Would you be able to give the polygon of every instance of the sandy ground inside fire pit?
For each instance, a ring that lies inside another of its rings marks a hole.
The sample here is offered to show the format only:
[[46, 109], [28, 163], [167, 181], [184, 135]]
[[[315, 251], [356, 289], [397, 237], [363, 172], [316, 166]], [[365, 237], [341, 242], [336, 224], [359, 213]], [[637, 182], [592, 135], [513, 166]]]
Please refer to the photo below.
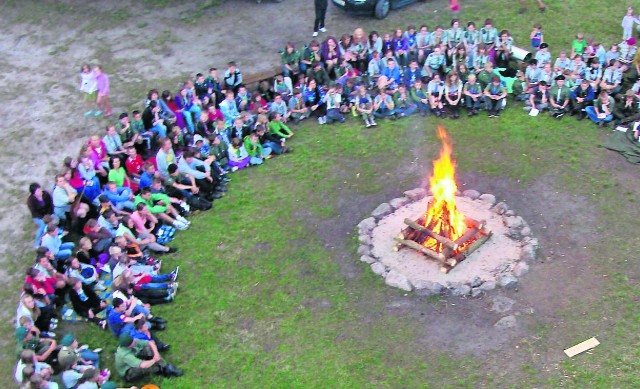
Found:
[[440, 263], [414, 250], [405, 247], [397, 251], [392, 250], [396, 242], [392, 239], [406, 226], [403, 221], [406, 217], [414, 220], [418, 219], [427, 209], [429, 198], [424, 198], [399, 209], [381, 220], [372, 232], [372, 253], [386, 266], [399, 272], [409, 279], [412, 285], [416, 285], [419, 280], [437, 282], [445, 286], [450, 283], [457, 282], [465, 283], [477, 276], [484, 281], [495, 278], [497, 270], [505, 265], [512, 266], [518, 260], [520, 252], [520, 243], [506, 236], [507, 228], [502, 221], [502, 217], [489, 209], [490, 204], [479, 200], [474, 200], [464, 197], [457, 197], [458, 209], [467, 216], [477, 220], [486, 220], [487, 228], [493, 232], [491, 238], [486, 242], [468, 258], [446, 274], [440, 270]]

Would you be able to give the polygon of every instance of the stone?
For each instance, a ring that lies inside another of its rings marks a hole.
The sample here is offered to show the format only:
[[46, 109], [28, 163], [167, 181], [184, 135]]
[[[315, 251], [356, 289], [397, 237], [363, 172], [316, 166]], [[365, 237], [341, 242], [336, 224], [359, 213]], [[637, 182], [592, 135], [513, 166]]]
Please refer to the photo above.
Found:
[[500, 215], [501, 215], [508, 211], [508, 207], [506, 203], [502, 202], [498, 202], [491, 210]]
[[508, 329], [513, 328], [517, 326], [517, 320], [515, 316], [514, 315], [510, 315], [502, 318], [497, 322], [493, 326], [497, 329]]
[[408, 204], [409, 203], [409, 199], [406, 197], [400, 197], [402, 198], [397, 198], [393, 199], [389, 202], [390, 206], [395, 210], [396, 210]]
[[388, 215], [393, 211], [391, 207], [388, 203], [382, 203], [371, 213], [372, 217], [376, 220], [379, 220]]
[[379, 262], [375, 262], [370, 265], [373, 272], [378, 275], [384, 276], [386, 273], [386, 266]]
[[369, 245], [360, 245], [358, 248], [357, 253], [360, 255], [364, 255], [371, 256], [371, 249]]
[[439, 283], [431, 281], [419, 279], [419, 280], [414, 281], [413, 286], [416, 291], [421, 292], [417, 294], [424, 296], [427, 295], [437, 295], [441, 293], [444, 287]]
[[389, 286], [398, 288], [407, 291], [411, 291], [413, 288], [408, 278], [401, 273], [395, 270], [391, 270], [386, 276], [385, 283]]
[[496, 281], [494, 280], [487, 280], [478, 287], [482, 290], [486, 292], [486, 291], [490, 291], [495, 289], [496, 287]]
[[483, 194], [479, 196], [478, 199], [485, 203], [489, 205], [489, 207], [493, 206], [493, 205], [496, 201], [496, 199], [494, 195], [490, 194]]
[[415, 201], [419, 200], [423, 198], [427, 195], [427, 190], [423, 188], [415, 188], [417, 189], [409, 190], [404, 192], [404, 195], [410, 199], [410, 200]]
[[472, 288], [479, 287], [482, 283], [483, 282], [481, 278], [478, 276], [476, 276], [470, 280], [469, 284]]
[[507, 297], [503, 296], [496, 296], [493, 300], [490, 310], [498, 313], [502, 313], [507, 312], [511, 310], [516, 301]]
[[514, 275], [510, 273], [505, 273], [507, 274], [504, 274], [498, 278], [498, 284], [502, 287], [507, 289], [511, 289], [516, 287], [518, 282], [518, 280]]
[[366, 255], [362, 255], [360, 258], [360, 261], [365, 262], [363, 263], [371, 264], [377, 261], [376, 260], [376, 259], [370, 256]]
[[454, 282], [449, 285], [449, 289], [451, 292], [453, 296], [463, 296], [467, 295], [471, 292], [471, 288], [469, 285], [459, 282]]
[[528, 243], [530, 245], [533, 247], [534, 251], [538, 249], [539, 247], [539, 243], [537, 238], [531, 238]]
[[529, 269], [529, 265], [525, 262], [524, 261], [517, 264], [516, 264], [513, 270], [513, 274], [517, 277], [521, 277], [528, 273]]
[[505, 212], [505, 216], [514, 216], [515, 214], [516, 213], [512, 210], [509, 210]]
[[471, 189], [467, 190], [466, 189], [463, 193], [464, 196], [470, 198], [471, 200], [475, 200], [480, 197], [481, 194], [478, 191]]
[[531, 235], [531, 231], [530, 227], [526, 226], [520, 231], [520, 232], [523, 237], [526, 237]]
[[517, 241], [522, 239], [522, 235], [521, 230], [520, 228], [508, 228], [507, 232], [504, 234], [513, 240], [515, 240]]
[[363, 220], [357, 225], [360, 234], [367, 234], [371, 232], [376, 226], [376, 221], [373, 217], [369, 217], [369, 218]]
[[519, 216], [508, 216], [510, 217], [505, 217], [503, 220], [505, 225], [509, 228], [519, 228], [523, 226], [523, 219]]
[[521, 248], [520, 260], [526, 262], [532, 262], [536, 260], [537, 254], [535, 247], [529, 243], [528, 243]]
[[372, 243], [372, 239], [370, 234], [360, 234], [358, 238], [358, 239], [361, 244], [367, 245], [371, 245]]
[[479, 287], [475, 287], [471, 289], [471, 297], [473, 298], [477, 298], [483, 295], [484, 293], [484, 291]]

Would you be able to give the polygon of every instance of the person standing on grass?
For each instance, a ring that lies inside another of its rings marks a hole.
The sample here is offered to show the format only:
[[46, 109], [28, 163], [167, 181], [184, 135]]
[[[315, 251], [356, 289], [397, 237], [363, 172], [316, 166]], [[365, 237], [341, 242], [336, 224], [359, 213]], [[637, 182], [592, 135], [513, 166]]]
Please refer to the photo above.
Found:
[[328, 0], [314, 0], [315, 6], [315, 13], [314, 30], [312, 36], [317, 37], [319, 31], [323, 33], [327, 31], [325, 27], [325, 19], [326, 13], [328, 6]]
[[80, 83], [79, 90], [84, 93], [83, 99], [86, 106], [89, 110], [84, 113], [85, 116], [89, 116], [94, 114], [94, 110], [97, 96], [97, 83], [95, 75], [91, 68], [88, 64], [83, 64], [81, 69], [80, 78]]
[[98, 107], [98, 111], [93, 112], [95, 116], [99, 116], [100, 114], [104, 114], [104, 116], [110, 116], [112, 113], [112, 109], [109, 100], [110, 87], [109, 86], [109, 79], [106, 73], [104, 73], [100, 65], [96, 65], [93, 70], [95, 76], [97, 91], [97, 98], [96, 103]]

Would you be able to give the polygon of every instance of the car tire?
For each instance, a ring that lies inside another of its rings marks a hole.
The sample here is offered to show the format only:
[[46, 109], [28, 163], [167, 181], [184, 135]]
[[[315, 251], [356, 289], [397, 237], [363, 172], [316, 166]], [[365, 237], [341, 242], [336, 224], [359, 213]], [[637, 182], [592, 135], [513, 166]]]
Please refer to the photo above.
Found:
[[383, 19], [388, 15], [390, 8], [390, 1], [388, 0], [378, 0], [375, 7], [375, 17], [378, 19]]

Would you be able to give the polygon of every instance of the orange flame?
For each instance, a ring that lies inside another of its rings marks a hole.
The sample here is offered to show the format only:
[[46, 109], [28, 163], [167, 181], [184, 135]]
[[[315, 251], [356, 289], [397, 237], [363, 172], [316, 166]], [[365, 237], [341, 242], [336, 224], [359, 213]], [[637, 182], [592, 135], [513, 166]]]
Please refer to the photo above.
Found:
[[[425, 216], [425, 226], [435, 233], [454, 241], [462, 236], [466, 229], [465, 216], [457, 210], [456, 203], [456, 199], [457, 185], [455, 181], [455, 163], [451, 159], [451, 155], [452, 149], [450, 140], [446, 132], [443, 127], [438, 126], [438, 136], [441, 140], [443, 145], [438, 159], [433, 162], [434, 169], [430, 181], [430, 185], [433, 197], [429, 203], [429, 207]], [[430, 237], [424, 242], [424, 246], [438, 252], [442, 252], [445, 246]]]

